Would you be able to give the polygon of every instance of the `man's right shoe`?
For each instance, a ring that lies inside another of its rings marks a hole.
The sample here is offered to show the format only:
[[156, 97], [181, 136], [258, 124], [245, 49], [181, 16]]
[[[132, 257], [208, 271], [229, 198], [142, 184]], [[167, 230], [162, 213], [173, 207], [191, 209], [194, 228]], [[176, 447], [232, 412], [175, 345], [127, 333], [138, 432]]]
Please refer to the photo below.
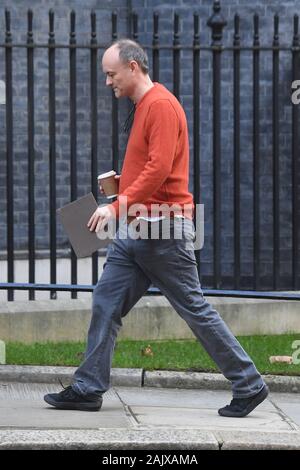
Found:
[[248, 398], [233, 398], [230, 404], [218, 410], [219, 415], [226, 417], [243, 417], [248, 415], [252, 411], [261, 403], [267, 398], [269, 391], [267, 385], [263, 385], [265, 386], [255, 395]]
[[49, 404], [59, 409], [73, 410], [92, 411], [100, 411], [102, 404], [102, 398], [94, 395], [87, 395], [85, 396], [77, 394], [72, 388], [73, 387], [69, 386], [59, 393], [54, 393], [48, 394], [44, 396], [44, 400]]

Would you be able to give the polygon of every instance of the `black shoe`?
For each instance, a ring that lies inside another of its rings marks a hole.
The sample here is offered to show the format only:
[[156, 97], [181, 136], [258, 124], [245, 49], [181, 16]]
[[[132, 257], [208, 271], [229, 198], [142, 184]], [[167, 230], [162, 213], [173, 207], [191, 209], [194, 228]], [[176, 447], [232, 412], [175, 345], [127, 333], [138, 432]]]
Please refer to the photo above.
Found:
[[94, 395], [87, 395], [85, 396], [77, 394], [72, 388], [73, 387], [69, 386], [59, 393], [54, 393], [48, 394], [44, 396], [44, 400], [49, 404], [57, 408], [62, 409], [78, 410], [87, 411], [99, 411], [102, 405], [102, 397], [98, 397]]
[[265, 385], [262, 390], [255, 395], [248, 398], [233, 398], [230, 404], [218, 410], [219, 415], [226, 417], [243, 417], [247, 415], [263, 401], [268, 396], [269, 390], [267, 386]]

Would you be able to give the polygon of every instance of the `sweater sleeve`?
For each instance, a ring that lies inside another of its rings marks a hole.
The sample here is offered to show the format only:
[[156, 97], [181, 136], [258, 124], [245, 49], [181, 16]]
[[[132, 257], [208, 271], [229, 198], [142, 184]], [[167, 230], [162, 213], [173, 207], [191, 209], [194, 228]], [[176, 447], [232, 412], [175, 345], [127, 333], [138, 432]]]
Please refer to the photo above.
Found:
[[115, 211], [117, 216], [122, 215], [122, 210], [119, 199], [120, 196], [127, 196], [127, 208], [134, 204], [141, 204], [148, 199], [160, 188], [171, 172], [177, 146], [179, 131], [179, 119], [171, 103], [166, 99], [162, 99], [156, 101], [150, 106], [145, 127], [145, 135], [148, 142], [148, 160], [140, 174], [134, 182], [120, 195], [116, 201], [107, 207]]

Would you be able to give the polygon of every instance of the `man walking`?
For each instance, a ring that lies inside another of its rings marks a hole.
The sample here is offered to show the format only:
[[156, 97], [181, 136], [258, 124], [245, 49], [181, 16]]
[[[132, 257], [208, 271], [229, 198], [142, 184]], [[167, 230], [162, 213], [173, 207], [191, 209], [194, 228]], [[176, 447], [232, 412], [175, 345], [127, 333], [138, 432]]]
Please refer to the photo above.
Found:
[[[96, 411], [101, 408], [103, 395], [110, 387], [110, 371], [116, 336], [122, 324], [122, 319], [144, 294], [152, 283], [158, 287], [181, 317], [185, 320], [197, 338], [215, 362], [225, 377], [231, 381], [233, 396], [231, 403], [218, 411], [221, 416], [242, 417], [248, 414], [268, 396], [268, 389], [252, 361], [223, 321], [218, 313], [203, 297], [198, 275], [193, 245], [195, 231], [193, 223], [193, 197], [188, 191], [189, 159], [188, 129], [184, 110], [176, 98], [161, 84], [152, 82], [148, 73], [148, 62], [146, 52], [133, 40], [124, 39], [116, 42], [104, 52], [102, 63], [103, 70], [106, 75], [106, 85], [112, 88], [117, 98], [129, 97], [135, 106], [135, 114], [128, 142], [121, 176], [119, 182], [119, 196], [116, 201], [95, 211], [88, 223], [90, 230], [100, 230], [113, 220], [125, 217], [128, 225], [122, 225], [109, 248], [102, 275], [93, 293], [93, 310], [84, 361], [76, 371], [71, 385], [61, 392], [45, 395], [45, 402], [58, 408]], [[156, 230], [158, 237], [138, 237], [130, 235], [130, 225], [137, 220], [150, 236]], [[171, 235], [167, 239], [163, 235], [163, 227], [166, 221], [171, 229]], [[162, 208], [153, 218], [152, 206]], [[121, 203], [126, 199], [126, 209]]]

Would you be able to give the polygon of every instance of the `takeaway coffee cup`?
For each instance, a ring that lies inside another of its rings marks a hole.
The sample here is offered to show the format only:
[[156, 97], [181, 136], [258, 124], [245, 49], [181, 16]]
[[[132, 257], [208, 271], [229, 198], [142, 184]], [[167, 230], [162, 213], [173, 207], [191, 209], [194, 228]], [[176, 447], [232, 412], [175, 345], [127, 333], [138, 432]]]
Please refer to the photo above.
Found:
[[106, 197], [109, 199], [117, 196], [118, 194], [118, 182], [115, 178], [116, 172], [113, 170], [110, 171], [102, 174], [101, 173], [98, 177], [98, 182], [102, 187]]

